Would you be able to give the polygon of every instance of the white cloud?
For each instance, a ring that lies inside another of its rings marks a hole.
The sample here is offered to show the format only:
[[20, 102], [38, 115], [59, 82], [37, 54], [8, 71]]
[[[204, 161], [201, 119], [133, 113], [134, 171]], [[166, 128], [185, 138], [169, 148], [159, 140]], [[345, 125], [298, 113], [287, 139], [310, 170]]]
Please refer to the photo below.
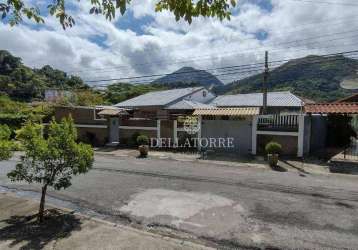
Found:
[[[182, 66], [193, 66], [201, 69], [253, 63], [263, 60], [264, 50], [269, 49], [271, 60], [299, 57], [315, 53], [325, 53], [348, 50], [355, 46], [344, 46], [355, 43], [357, 37], [349, 38], [358, 32], [340, 34], [309, 40], [305, 39], [322, 35], [354, 30], [357, 19], [355, 13], [358, 8], [345, 6], [301, 3], [293, 1], [277, 0], [272, 0], [273, 10], [269, 12], [256, 5], [245, 2], [239, 6], [240, 10], [238, 14], [232, 17], [231, 21], [220, 21], [202, 17], [194, 20], [190, 26], [184, 21], [175, 22], [173, 14], [168, 12], [154, 13], [154, 1], [133, 1], [130, 10], [135, 18], [152, 17], [154, 21], [148, 24], [140, 24], [145, 33], [137, 33], [128, 29], [124, 30], [118, 28], [118, 24], [129, 17], [117, 15], [115, 21], [109, 22], [102, 16], [95, 16], [87, 14], [90, 6], [88, 1], [79, 1], [77, 10], [72, 13], [76, 20], [76, 25], [71, 29], [64, 31], [54, 17], [46, 17], [46, 24], [35, 28], [27, 24], [11, 28], [4, 24], [0, 24], [0, 47], [10, 51], [15, 55], [23, 58], [25, 64], [35, 67], [40, 67], [48, 63], [57, 68], [78, 74], [86, 79], [118, 78], [151, 73], [166, 73], [177, 69]], [[268, 31], [268, 38], [264, 41], [256, 40], [255, 33], [260, 31]], [[227, 82], [241, 76], [229, 75], [221, 78]], [[297, 43], [287, 43], [296, 40], [305, 40]], [[100, 36], [100, 43], [94, 40]]]

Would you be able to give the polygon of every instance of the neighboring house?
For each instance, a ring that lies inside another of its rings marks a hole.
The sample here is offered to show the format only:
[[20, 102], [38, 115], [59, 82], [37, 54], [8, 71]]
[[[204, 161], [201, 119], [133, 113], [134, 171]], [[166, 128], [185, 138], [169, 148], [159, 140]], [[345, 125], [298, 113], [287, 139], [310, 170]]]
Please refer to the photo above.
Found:
[[342, 98], [334, 102], [335, 103], [358, 103], [358, 93], [354, 94], [344, 98]]
[[57, 102], [62, 101], [65, 99], [70, 99], [74, 98], [74, 94], [69, 91], [54, 89], [47, 89], [44, 94], [44, 98], [46, 102]]
[[95, 107], [79, 106], [56, 106], [55, 109], [55, 117], [56, 121], [60, 121], [62, 119], [70, 116], [72, 117], [77, 128], [78, 134], [78, 138], [83, 141], [90, 143], [97, 146], [105, 145], [109, 141], [108, 128], [108, 119], [100, 116], [99, 113], [104, 110], [113, 109], [113, 106], [99, 106]]
[[311, 138], [311, 146], [312, 144], [311, 152], [317, 151], [328, 148], [337, 148], [349, 145], [343, 145], [350, 143], [346, 139], [354, 133], [358, 126], [357, 122], [358, 106], [358, 102], [356, 102], [357, 95], [356, 95], [331, 103], [327, 103], [309, 104], [305, 106], [305, 112], [311, 119], [311, 129], [313, 132]]
[[[268, 92], [267, 97], [267, 113], [274, 114], [272, 113], [289, 112], [299, 112], [303, 109], [304, 104], [303, 100], [298, 97], [290, 92], [285, 91], [283, 92]], [[263, 107], [263, 93], [251, 93], [249, 94], [223, 95], [215, 98], [210, 104], [219, 107]]]
[[[304, 104], [302, 100], [290, 92], [286, 91], [282, 92], [269, 92], [267, 95], [267, 115], [260, 115], [263, 104], [263, 93], [257, 93], [218, 96], [209, 103], [218, 108], [227, 109], [227, 115], [214, 119], [209, 115], [214, 111], [200, 112], [203, 117], [203, 122], [202, 126], [203, 130], [202, 135], [205, 136], [231, 137], [235, 138], [235, 150], [240, 154], [250, 154], [264, 153], [264, 148], [267, 143], [272, 140], [276, 141], [282, 144], [284, 154], [295, 155], [302, 156], [307, 150], [307, 145], [303, 150], [304, 144], [302, 140], [303, 132], [303, 126], [299, 130], [299, 125], [300, 119], [305, 119], [302, 115], [302, 111]], [[230, 115], [230, 109], [241, 109], [242, 114], [238, 115]]]

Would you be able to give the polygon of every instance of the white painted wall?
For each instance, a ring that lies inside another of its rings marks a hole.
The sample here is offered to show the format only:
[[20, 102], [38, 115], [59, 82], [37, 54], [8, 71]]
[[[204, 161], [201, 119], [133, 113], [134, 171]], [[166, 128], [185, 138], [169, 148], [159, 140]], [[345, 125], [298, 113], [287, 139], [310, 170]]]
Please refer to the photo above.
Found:
[[[202, 103], [206, 103], [213, 99], [215, 96], [215, 95], [206, 89], [205, 89], [198, 91], [184, 98], [184, 100], [187, 100], [194, 101]], [[205, 95], [204, 93], [205, 91]]]

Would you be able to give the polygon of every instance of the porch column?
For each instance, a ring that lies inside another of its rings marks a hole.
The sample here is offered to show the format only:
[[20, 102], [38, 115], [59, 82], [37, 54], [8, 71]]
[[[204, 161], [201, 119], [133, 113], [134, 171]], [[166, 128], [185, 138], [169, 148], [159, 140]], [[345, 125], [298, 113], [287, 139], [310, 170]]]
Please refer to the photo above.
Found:
[[160, 147], [162, 143], [161, 142], [161, 132], [160, 134], [161, 130], [161, 121], [159, 118], [157, 121], [157, 136], [158, 144]]
[[252, 123], [252, 148], [251, 153], [252, 155], [256, 155], [257, 151], [257, 130], [258, 120], [258, 116], [253, 116]]
[[299, 157], [303, 157], [304, 138], [304, 122], [305, 116], [301, 114], [298, 117], [298, 147], [297, 156]]
[[177, 143], [177, 136], [178, 138], [177, 129], [177, 120], [174, 120], [173, 123], [173, 141], [174, 139], [173, 145], [176, 145]]
[[202, 117], [200, 114], [198, 117], [198, 129], [199, 127], [197, 134], [197, 147], [200, 152], [201, 149], [201, 142], [200, 144], [201, 138], [202, 122]]

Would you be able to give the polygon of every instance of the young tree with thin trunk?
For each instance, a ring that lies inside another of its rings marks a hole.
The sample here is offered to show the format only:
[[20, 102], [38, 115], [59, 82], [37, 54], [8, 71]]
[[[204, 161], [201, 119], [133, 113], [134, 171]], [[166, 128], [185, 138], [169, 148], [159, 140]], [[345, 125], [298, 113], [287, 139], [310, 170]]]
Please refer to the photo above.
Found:
[[94, 159], [92, 146], [85, 144], [76, 142], [77, 136], [77, 132], [73, 122], [72, 118], [67, 118], [58, 123], [53, 120], [50, 124], [48, 130], [48, 139], [44, 138], [42, 133], [43, 129], [42, 125], [36, 124], [29, 122], [18, 132], [17, 137], [23, 144], [25, 155], [21, 157], [21, 161], [16, 165], [16, 169], [7, 174], [12, 181], [25, 181], [29, 183], [40, 183], [42, 186], [42, 191], [38, 217], [39, 222], [43, 221], [44, 215], [45, 199], [48, 186], [57, 190], [71, 186], [71, 180], [74, 175], [86, 173], [92, 167]]

